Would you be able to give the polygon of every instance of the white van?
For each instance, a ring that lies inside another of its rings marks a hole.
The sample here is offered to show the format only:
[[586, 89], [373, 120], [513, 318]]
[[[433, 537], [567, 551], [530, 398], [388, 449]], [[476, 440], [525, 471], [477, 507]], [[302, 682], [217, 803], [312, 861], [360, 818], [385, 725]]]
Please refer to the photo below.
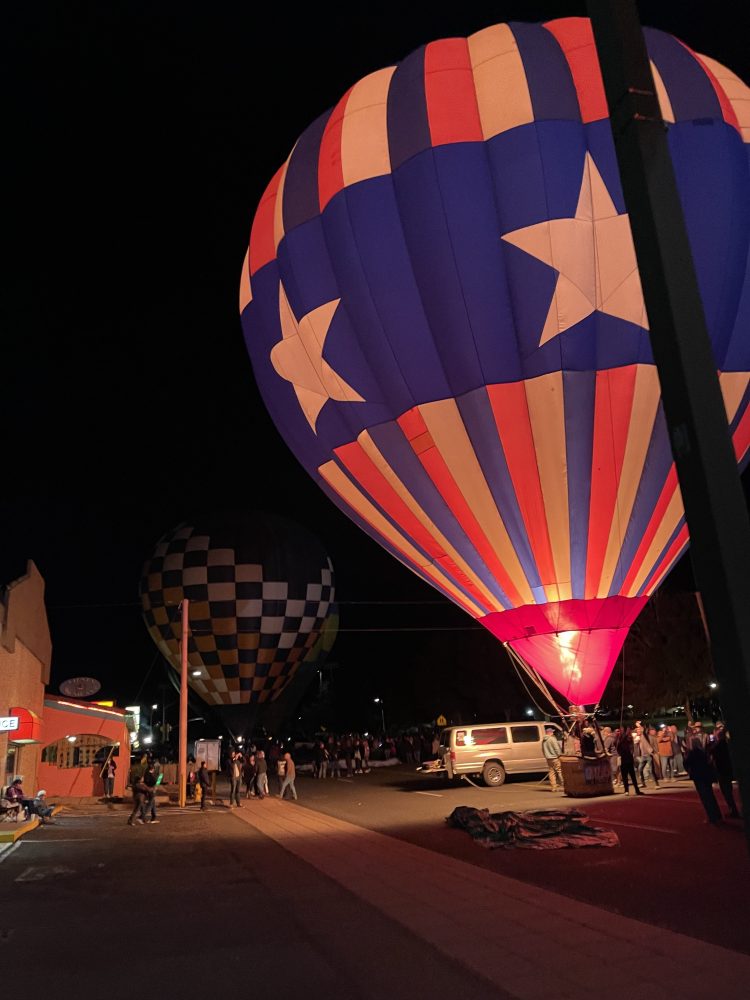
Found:
[[507, 774], [541, 773], [548, 769], [542, 749], [542, 741], [545, 735], [545, 728], [549, 726], [555, 729], [559, 740], [562, 734], [559, 726], [551, 723], [525, 721], [521, 722], [493, 723], [453, 726], [443, 730], [440, 737], [441, 770], [445, 769], [449, 778], [462, 775], [481, 777], [486, 785], [496, 787], [504, 784]]

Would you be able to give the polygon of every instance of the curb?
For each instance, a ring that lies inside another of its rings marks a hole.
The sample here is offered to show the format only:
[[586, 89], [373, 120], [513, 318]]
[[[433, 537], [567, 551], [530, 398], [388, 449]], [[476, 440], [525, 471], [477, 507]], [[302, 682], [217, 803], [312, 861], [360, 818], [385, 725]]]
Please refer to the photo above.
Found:
[[[19, 823], [13, 824], [14, 829], [8, 830], [0, 829], [0, 844], [12, 844], [28, 833], [36, 829], [41, 823], [39, 817], [35, 817], [23, 823]], [[52, 816], [56, 815], [62, 810], [62, 806], [58, 805], [53, 808]]]

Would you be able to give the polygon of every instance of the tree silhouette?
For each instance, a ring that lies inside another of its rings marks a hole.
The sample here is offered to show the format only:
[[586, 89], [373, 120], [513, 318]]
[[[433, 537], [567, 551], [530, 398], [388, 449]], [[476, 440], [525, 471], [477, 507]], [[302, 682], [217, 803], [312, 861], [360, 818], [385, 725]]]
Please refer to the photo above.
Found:
[[706, 698], [713, 671], [710, 653], [696, 593], [659, 591], [654, 595], [632, 627], [624, 648], [624, 694], [622, 664], [619, 660], [602, 700], [606, 705], [632, 704], [637, 712], [653, 714], [664, 708], [683, 704], [689, 716], [691, 702]]

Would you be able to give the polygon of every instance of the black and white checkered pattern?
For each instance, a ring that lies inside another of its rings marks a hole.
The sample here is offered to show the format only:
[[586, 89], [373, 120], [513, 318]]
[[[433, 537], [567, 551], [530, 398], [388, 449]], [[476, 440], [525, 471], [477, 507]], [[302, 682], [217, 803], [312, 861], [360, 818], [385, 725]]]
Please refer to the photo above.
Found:
[[[247, 515], [239, 526], [236, 518], [219, 526], [183, 524], [161, 539], [143, 570], [140, 592], [146, 626], [159, 649], [175, 669], [180, 670], [181, 619], [177, 607], [184, 597], [189, 599], [190, 632], [189, 646], [190, 684], [208, 703], [219, 705], [260, 703], [277, 698], [310, 648], [316, 643], [335, 596], [333, 567], [317, 541], [299, 526], [270, 515]], [[247, 519], [252, 517], [253, 533], [247, 533]]]

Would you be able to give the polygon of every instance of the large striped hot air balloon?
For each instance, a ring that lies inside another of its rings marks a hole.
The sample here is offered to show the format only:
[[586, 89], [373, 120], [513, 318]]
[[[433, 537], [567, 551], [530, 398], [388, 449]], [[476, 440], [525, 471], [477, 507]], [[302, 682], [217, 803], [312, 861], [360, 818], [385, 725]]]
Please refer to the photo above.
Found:
[[[600, 697], [631, 623], [689, 543], [662, 407], [634, 249], [619, 180], [605, 98], [589, 21], [576, 18], [541, 24], [499, 24], [471, 36], [431, 42], [397, 64], [363, 78], [303, 133], [259, 202], [242, 273], [240, 305], [246, 341], [262, 397], [291, 450], [334, 502], [395, 556], [480, 621], [570, 702], [593, 705]], [[738, 461], [748, 449], [750, 175], [746, 142], [750, 139], [750, 90], [728, 70], [661, 31], [645, 31]]]

